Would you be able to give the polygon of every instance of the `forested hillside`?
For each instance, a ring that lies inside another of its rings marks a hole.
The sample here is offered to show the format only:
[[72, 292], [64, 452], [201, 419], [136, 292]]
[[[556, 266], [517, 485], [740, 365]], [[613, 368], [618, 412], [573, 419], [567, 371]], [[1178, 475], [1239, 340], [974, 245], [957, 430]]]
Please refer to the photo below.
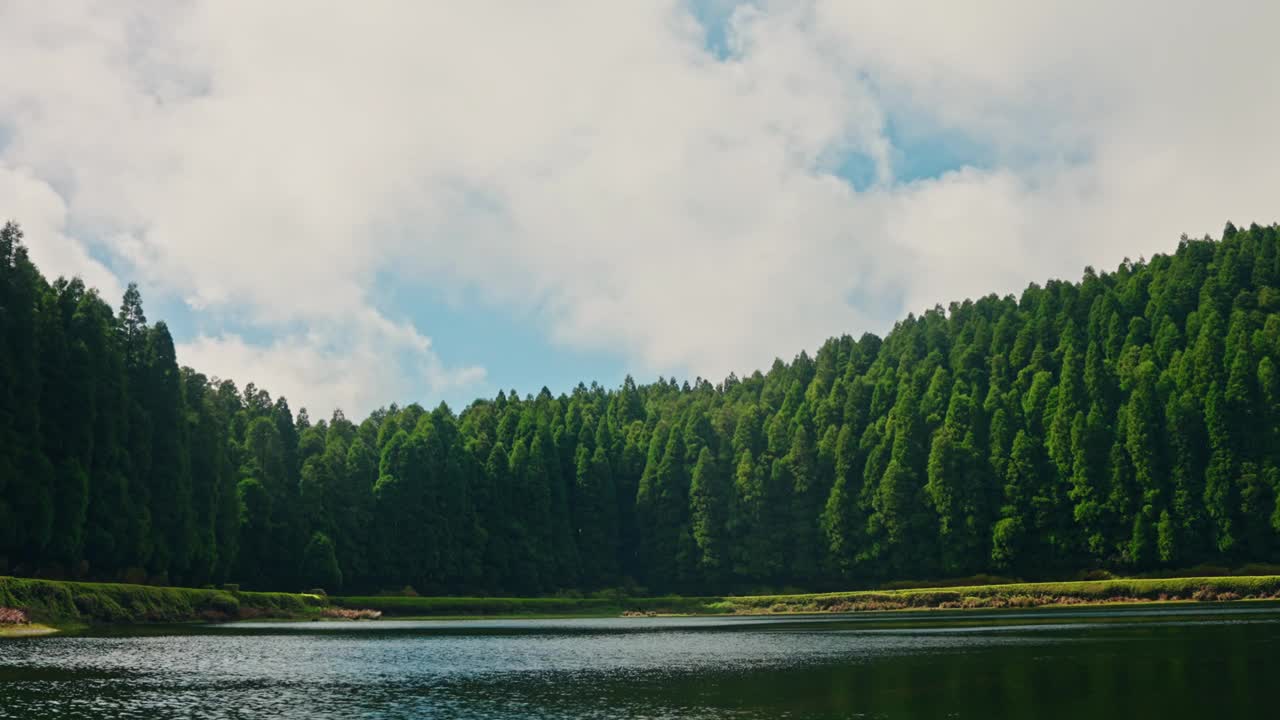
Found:
[[836, 588], [883, 580], [997, 572], [1028, 577], [1063, 576], [1094, 567], [1127, 571], [1276, 559], [1280, 544], [1280, 233], [1276, 226], [1238, 231], [1229, 224], [1220, 241], [1183, 239], [1175, 252], [1067, 282], [1031, 285], [1018, 297], [989, 296], [906, 317], [887, 337], [831, 338], [816, 352], [741, 379], [578, 388], [568, 396], [500, 394], [455, 414], [448, 407], [391, 406], [355, 423], [340, 414], [318, 421], [249, 383], [242, 388], [179, 366], [166, 325], [148, 323], [132, 286], [118, 311], [76, 279], [47, 282], [28, 259], [15, 225], [0, 235], [0, 572], [191, 584], [234, 580], [255, 588], [415, 588], [421, 592], [529, 593], [606, 587], [633, 580], [653, 590], [712, 590], [772, 586]]

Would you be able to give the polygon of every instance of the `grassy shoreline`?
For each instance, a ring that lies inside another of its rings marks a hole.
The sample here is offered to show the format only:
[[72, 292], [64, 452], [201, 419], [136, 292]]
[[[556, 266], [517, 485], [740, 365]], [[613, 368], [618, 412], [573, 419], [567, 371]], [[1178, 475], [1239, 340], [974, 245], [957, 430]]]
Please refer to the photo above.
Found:
[[681, 615], [742, 615], [834, 613], [913, 610], [985, 609], [1168, 602], [1227, 602], [1241, 600], [1280, 599], [1280, 575], [1143, 579], [1001, 584], [936, 588], [919, 588], [782, 595], [622, 598], [618, 599], [568, 598], [488, 598], [361, 596], [328, 598], [331, 603], [341, 607], [374, 609], [389, 617], [612, 616], [628, 614]]
[[55, 634], [62, 632], [60, 628], [38, 623], [26, 623], [24, 624], [0, 624], [0, 638], [16, 638], [37, 637]]
[[925, 609], [986, 609], [1169, 602], [1227, 602], [1245, 600], [1280, 599], [1280, 576], [1245, 576], [1241, 577], [1201, 577], [1158, 579], [1116, 579], [1089, 581], [996, 584], [990, 585], [791, 595], [769, 595], [725, 598], [711, 606], [740, 614], [757, 614], [811, 612], [856, 612]]
[[[200, 589], [122, 584], [40, 580], [0, 576], [0, 607], [20, 611], [29, 623], [61, 627], [81, 625], [118, 625], [152, 623], [211, 622], [258, 618], [276, 618], [318, 616], [326, 605], [322, 598], [312, 595], [266, 592], [243, 592], [232, 589]], [[24, 625], [5, 625], [10, 634]]]
[[782, 595], [682, 597], [560, 598], [352, 596], [328, 597], [292, 593], [244, 592], [234, 589], [197, 589], [102, 583], [84, 583], [0, 577], [0, 608], [20, 611], [25, 623], [0, 625], [0, 637], [30, 636], [77, 626], [228, 621], [262, 619], [313, 620], [352, 610], [380, 612], [384, 618], [545, 618], [680, 615], [747, 615], [1056, 607], [1151, 603], [1280, 600], [1280, 575], [1021, 583]]

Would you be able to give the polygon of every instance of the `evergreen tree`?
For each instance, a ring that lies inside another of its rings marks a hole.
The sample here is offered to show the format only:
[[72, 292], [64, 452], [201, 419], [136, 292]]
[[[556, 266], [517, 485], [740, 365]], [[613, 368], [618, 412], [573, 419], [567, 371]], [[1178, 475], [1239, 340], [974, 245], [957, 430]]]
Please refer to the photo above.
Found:
[[629, 377], [615, 390], [581, 384], [565, 395], [502, 393], [461, 410], [390, 405], [354, 424], [339, 411], [319, 421], [251, 383], [242, 388], [182, 367], [165, 323], [148, 324], [138, 287], [130, 285], [117, 312], [78, 279], [46, 281], [28, 259], [21, 231], [11, 223], [0, 229], [0, 572], [77, 578], [201, 584], [232, 581], [256, 588], [340, 587], [371, 592], [411, 586], [432, 593], [542, 593], [644, 583], [652, 592], [843, 588], [894, 579], [1000, 572], [1060, 578], [1097, 567], [1124, 572], [1270, 561], [1280, 546], [1280, 238], [1276, 227], [1231, 228], [1220, 241], [1183, 239], [1175, 252], [1101, 273], [1087, 268], [1081, 282], [1032, 285], [1018, 297], [989, 296], [907, 316], [886, 336], [841, 337], [746, 377], [639, 384]]
[[846, 423], [841, 429], [836, 441], [835, 480], [826, 502], [820, 522], [825, 541], [826, 557], [825, 566], [834, 578], [847, 579], [853, 576], [865, 529], [866, 520], [860, 500], [862, 474], [859, 465], [859, 454], [853, 426]]
[[605, 586], [617, 580], [618, 536], [617, 501], [610, 465], [605, 449], [600, 446], [590, 453], [585, 445], [579, 445], [577, 452], [574, 513], [574, 526], [583, 572], [583, 581], [593, 587]]
[[714, 580], [723, 580], [729, 561], [730, 539], [728, 533], [728, 517], [730, 509], [730, 487], [720, 466], [709, 448], [704, 447], [700, 452], [692, 474], [690, 493], [693, 538], [698, 548], [698, 568], [704, 577]]
[[331, 591], [341, 590], [343, 578], [333, 543], [328, 536], [320, 532], [314, 532], [302, 553], [302, 575], [309, 586]]

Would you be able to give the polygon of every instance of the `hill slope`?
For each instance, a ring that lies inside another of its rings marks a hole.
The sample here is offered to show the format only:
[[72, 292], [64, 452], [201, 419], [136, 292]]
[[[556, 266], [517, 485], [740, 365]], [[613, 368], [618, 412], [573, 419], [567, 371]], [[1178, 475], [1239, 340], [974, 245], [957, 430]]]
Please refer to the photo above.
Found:
[[1174, 254], [1069, 281], [1029, 286], [1019, 298], [990, 296], [903, 319], [888, 336], [841, 337], [746, 379], [579, 388], [569, 395], [481, 399], [456, 415], [447, 408], [390, 407], [354, 424], [341, 415], [315, 422], [251, 384], [241, 389], [178, 366], [165, 324], [149, 325], [132, 287], [119, 314], [76, 280], [48, 283], [28, 261], [15, 225], [0, 237], [0, 572], [201, 584], [232, 579], [254, 587], [387, 588], [410, 584], [421, 591], [530, 593], [610, 586], [631, 578], [656, 590], [792, 585], [818, 589], [891, 578], [995, 573], [1057, 577], [1097, 567], [1125, 570], [1270, 560], [1280, 548], [1280, 230], [1228, 227], [1220, 241], [1184, 239]]

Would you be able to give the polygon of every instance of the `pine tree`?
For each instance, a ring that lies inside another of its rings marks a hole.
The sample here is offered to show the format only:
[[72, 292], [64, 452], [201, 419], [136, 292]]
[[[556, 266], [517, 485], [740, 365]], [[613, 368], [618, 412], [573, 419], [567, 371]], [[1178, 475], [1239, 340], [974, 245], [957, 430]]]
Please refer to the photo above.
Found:
[[905, 318], [886, 338], [845, 336], [747, 377], [638, 384], [629, 377], [615, 390], [581, 384], [565, 395], [502, 393], [461, 410], [390, 405], [353, 424], [340, 412], [318, 421], [250, 382], [242, 389], [181, 366], [165, 324], [148, 325], [137, 286], [129, 286], [118, 313], [77, 279], [46, 281], [29, 261], [17, 225], [0, 229], [0, 572], [195, 584], [233, 580], [254, 588], [293, 589], [311, 584], [373, 592], [410, 586], [432, 593], [537, 593], [643, 583], [653, 592], [848, 586], [879, 580], [994, 572], [1063, 577], [1094, 567], [1124, 572], [1270, 561], [1280, 545], [1280, 237], [1276, 227], [1231, 228], [1221, 241], [1184, 239], [1174, 254], [1084, 274], [1083, 282], [1031, 285], [1020, 295], [959, 302]]
[[578, 548], [578, 553], [583, 565], [583, 580], [588, 586], [599, 587], [612, 583], [617, 579], [618, 533], [617, 502], [610, 465], [604, 448], [596, 448], [593, 453], [580, 444], [577, 451], [574, 514], [574, 527]]
[[723, 580], [729, 561], [728, 551], [730, 547], [728, 521], [730, 501], [730, 488], [720, 465], [709, 448], [704, 447], [700, 452], [692, 474], [690, 493], [693, 538], [698, 548], [698, 568], [704, 577], [714, 580]]
[[857, 565], [857, 558], [865, 530], [866, 519], [861, 511], [860, 501], [862, 476], [858, 461], [859, 453], [853, 425], [846, 424], [841, 427], [836, 443], [835, 480], [826, 502], [820, 522], [825, 542], [826, 555], [825, 566], [832, 577], [844, 579], [851, 578]]
[[329, 537], [321, 532], [314, 532], [302, 553], [302, 575], [308, 585], [328, 591], [340, 590], [343, 584], [343, 578], [333, 543]]

